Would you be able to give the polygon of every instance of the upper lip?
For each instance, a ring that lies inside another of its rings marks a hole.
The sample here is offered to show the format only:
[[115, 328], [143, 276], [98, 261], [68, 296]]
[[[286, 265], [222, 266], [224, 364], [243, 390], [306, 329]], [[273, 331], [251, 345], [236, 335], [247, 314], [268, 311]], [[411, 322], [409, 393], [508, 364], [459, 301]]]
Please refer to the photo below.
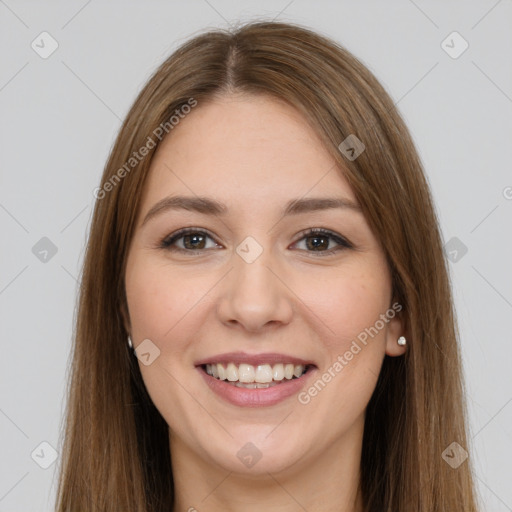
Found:
[[199, 360], [194, 364], [197, 366], [219, 363], [223, 364], [234, 363], [235, 365], [244, 364], [250, 364], [254, 366], [258, 365], [267, 364], [271, 365], [281, 363], [291, 363], [295, 365], [307, 365], [316, 366], [312, 361], [285, 354], [277, 353], [270, 353], [250, 354], [239, 351], [220, 354]]

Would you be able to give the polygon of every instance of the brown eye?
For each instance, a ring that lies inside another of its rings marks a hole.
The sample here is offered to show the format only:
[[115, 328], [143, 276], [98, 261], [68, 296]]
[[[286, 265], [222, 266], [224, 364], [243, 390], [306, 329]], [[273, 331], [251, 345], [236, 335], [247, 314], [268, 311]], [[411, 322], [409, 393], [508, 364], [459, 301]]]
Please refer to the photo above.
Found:
[[[220, 247], [209, 234], [204, 231], [193, 228], [186, 228], [175, 233], [167, 237], [160, 242], [160, 247], [164, 249], [185, 252], [202, 251], [208, 249]], [[208, 245], [209, 239], [213, 242]]]
[[318, 236], [320, 235], [314, 235], [306, 237], [307, 242], [306, 244], [307, 248], [313, 250], [317, 251], [319, 250], [328, 249], [329, 243], [329, 237], [324, 235]]
[[293, 245], [301, 244], [304, 239], [305, 243], [305, 249], [300, 249], [307, 251], [305, 252], [317, 253], [317, 255], [323, 255], [332, 254], [341, 250], [351, 248], [351, 244], [342, 237], [328, 230], [317, 228], [318, 229], [313, 228], [302, 234], [304, 236]]
[[205, 241], [206, 237], [200, 234], [188, 234], [183, 236], [183, 244], [186, 249], [203, 249], [206, 245]]

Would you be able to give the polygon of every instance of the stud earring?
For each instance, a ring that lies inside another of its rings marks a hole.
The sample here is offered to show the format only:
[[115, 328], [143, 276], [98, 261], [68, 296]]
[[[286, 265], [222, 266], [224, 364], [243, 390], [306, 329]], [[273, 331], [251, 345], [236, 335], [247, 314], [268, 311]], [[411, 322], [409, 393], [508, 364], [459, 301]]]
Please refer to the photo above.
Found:
[[129, 335], [127, 339], [128, 343], [128, 345], [132, 350], [133, 348], [133, 344], [130, 336]]
[[397, 341], [398, 345], [403, 346], [405, 346], [407, 342], [405, 337], [404, 336], [400, 336]]

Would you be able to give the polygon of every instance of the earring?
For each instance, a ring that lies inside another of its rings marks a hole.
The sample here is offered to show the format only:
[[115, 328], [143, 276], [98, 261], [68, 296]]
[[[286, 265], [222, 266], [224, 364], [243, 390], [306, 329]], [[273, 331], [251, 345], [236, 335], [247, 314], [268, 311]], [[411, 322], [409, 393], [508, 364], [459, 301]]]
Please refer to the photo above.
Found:
[[407, 342], [405, 337], [404, 336], [400, 336], [397, 341], [398, 345], [403, 346], [405, 346]]
[[132, 350], [133, 348], [133, 344], [130, 336], [129, 335], [127, 339], [128, 343], [128, 345]]

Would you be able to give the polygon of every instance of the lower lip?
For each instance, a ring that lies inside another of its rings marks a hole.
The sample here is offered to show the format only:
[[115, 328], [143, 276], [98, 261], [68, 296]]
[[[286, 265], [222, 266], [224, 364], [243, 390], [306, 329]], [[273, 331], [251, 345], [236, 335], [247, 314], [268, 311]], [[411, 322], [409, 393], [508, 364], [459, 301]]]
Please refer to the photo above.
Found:
[[215, 378], [206, 373], [202, 367], [197, 367], [202, 376], [212, 391], [225, 400], [234, 405], [248, 407], [257, 407], [270, 406], [278, 403], [293, 395], [297, 394], [304, 386], [316, 369], [310, 368], [304, 375], [298, 378], [283, 381], [279, 384], [266, 388], [258, 388], [252, 389], [237, 387], [224, 381]]

